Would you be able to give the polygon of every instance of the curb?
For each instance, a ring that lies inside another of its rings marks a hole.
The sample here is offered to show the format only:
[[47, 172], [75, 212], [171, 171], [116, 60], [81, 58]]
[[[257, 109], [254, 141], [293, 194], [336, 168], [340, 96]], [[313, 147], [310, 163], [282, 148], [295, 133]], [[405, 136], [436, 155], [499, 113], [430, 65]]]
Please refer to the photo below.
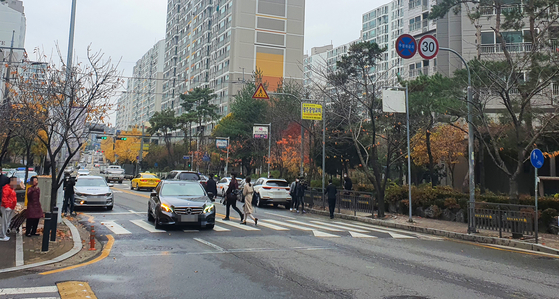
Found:
[[0, 269], [0, 273], [4, 273], [22, 270], [33, 268], [63, 261], [73, 256], [81, 251], [82, 247], [81, 238], [77, 229], [71, 222], [66, 219], [62, 219], [65, 224], [69, 227], [72, 234], [72, 238], [74, 242], [74, 246], [71, 250], [57, 257], [50, 260], [36, 263], [8, 268], [4, 269]]
[[[436, 229], [412, 226], [412, 225], [403, 224], [388, 222], [382, 220], [350, 215], [335, 213], [337, 217], [343, 219], [363, 222], [380, 226], [404, 230], [420, 233], [434, 235], [467, 241], [481, 243], [504, 246], [520, 249], [545, 253], [555, 255], [559, 255], [559, 250], [547, 246], [520, 241], [500, 238], [467, 234]], [[307, 210], [313, 214], [329, 216], [329, 212], [312, 209]]]

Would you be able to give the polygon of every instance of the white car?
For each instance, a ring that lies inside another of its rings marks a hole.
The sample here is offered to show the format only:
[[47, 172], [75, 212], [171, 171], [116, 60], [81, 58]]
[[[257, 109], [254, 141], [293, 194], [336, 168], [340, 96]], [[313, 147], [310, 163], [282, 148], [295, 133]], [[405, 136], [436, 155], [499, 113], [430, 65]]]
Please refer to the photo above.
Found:
[[[222, 197], [224, 197], [229, 185], [231, 181], [231, 177], [224, 177], [216, 184], [217, 190], [217, 194]], [[237, 178], [237, 181], [240, 187], [242, 180], [238, 178]]]
[[283, 204], [287, 210], [291, 207], [292, 198], [289, 193], [290, 191], [289, 183], [285, 179], [261, 178], [254, 183], [254, 191], [259, 194], [260, 198], [259, 202], [259, 206], [267, 205], [272, 203], [275, 207], [279, 204]]
[[86, 176], [90, 174], [90, 171], [87, 169], [79, 169], [77, 172], [77, 177], [84, 176]]

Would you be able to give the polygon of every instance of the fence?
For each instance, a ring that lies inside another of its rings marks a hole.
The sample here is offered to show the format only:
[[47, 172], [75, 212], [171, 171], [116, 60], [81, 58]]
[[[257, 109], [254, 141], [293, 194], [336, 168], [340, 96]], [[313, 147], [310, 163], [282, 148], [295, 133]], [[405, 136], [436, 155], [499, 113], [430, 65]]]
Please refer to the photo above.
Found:
[[537, 239], [537, 233], [534, 228], [535, 220], [535, 207], [533, 206], [507, 204], [487, 203], [483, 203], [475, 202], [475, 220], [476, 228], [499, 231], [499, 237], [502, 238], [502, 232], [515, 233], [519, 233], [525, 235], [535, 235]]
[[[336, 204], [336, 208], [339, 214], [341, 209], [353, 211], [354, 217], [359, 212], [363, 212], [372, 214], [375, 207], [374, 194], [370, 192], [362, 192], [354, 191], [338, 190]], [[326, 196], [323, 196], [323, 189], [319, 188], [313, 188], [305, 192], [305, 203], [312, 207], [323, 207], [325, 210], [328, 206], [328, 202]]]

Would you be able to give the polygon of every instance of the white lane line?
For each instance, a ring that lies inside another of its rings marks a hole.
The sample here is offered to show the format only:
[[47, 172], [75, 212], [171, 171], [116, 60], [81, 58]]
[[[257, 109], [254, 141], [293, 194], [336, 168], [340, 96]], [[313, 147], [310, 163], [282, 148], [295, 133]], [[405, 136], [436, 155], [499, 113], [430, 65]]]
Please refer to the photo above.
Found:
[[150, 224], [143, 220], [130, 220], [132, 223], [146, 230], [151, 233], [165, 232], [165, 230], [159, 229], [155, 229], [153, 225]]
[[102, 225], [106, 227], [114, 233], [118, 235], [127, 234], [131, 234], [131, 232], [122, 226], [118, 224], [113, 221], [104, 221], [106, 222], [101, 222]]
[[313, 230], [313, 233], [315, 237], [341, 237], [337, 235], [336, 235], [323, 232], [317, 230]]
[[23, 231], [22, 227], [20, 227], [20, 231], [16, 234], [16, 243], [15, 250], [16, 248], [15, 257], [15, 267], [24, 265], [24, 261], [23, 242], [22, 235]]
[[232, 230], [219, 226], [215, 225], [213, 230], [216, 231], [220, 232], [225, 231], [230, 231]]
[[372, 231], [374, 231], [389, 234], [392, 238], [397, 239], [414, 239], [417, 238], [412, 236], [396, 233], [391, 231], [374, 228], [369, 226], [363, 225], [350, 224], [341, 222], [337, 222], [335, 223], [341, 224], [352, 227], [355, 227]]
[[113, 190], [113, 193], [123, 193], [125, 192], [121, 191]]
[[217, 245], [212, 243], [199, 238], [194, 238], [194, 240], [201, 243], [211, 247], [221, 252], [227, 251], [225, 249]]
[[297, 224], [308, 226], [324, 230], [336, 232], [342, 232], [343, 230], [333, 228], [319, 225], [302, 222], [298, 221], [291, 220], [288, 222], [291, 222]]
[[233, 227], [248, 231], [259, 231], [260, 229], [252, 227], [253, 226], [243, 225], [242, 225], [238, 223], [229, 221], [225, 221], [220, 219], [218, 219], [218, 222], [221, 224], [230, 225], [228, 226], [233, 226]]
[[296, 225], [288, 223], [285, 223], [278, 221], [270, 219], [264, 219], [266, 220], [261, 220], [258, 222], [269, 222], [274, 223], [279, 225], [293, 228], [305, 231], [312, 231], [312, 229], [307, 227], [303, 227]]
[[58, 288], [55, 286], [48, 286], [44, 287], [40, 287], [20, 288], [12, 288], [0, 289], [0, 295], [9, 295], [28, 294], [49, 293], [58, 293]]
[[282, 227], [272, 224], [260, 221], [259, 223], [259, 227], [260, 226], [266, 227], [277, 231], [289, 231], [290, 229]]
[[353, 231], [349, 231], [350, 235], [355, 238], [373, 238], [377, 239], [379, 237], [364, 234]]
[[124, 215], [141, 214], [147, 214], [147, 212], [102, 212], [98, 213], [90, 213], [88, 214], [93, 216], [96, 215]]
[[331, 224], [323, 222], [317, 221], [310, 221], [317, 224], [318, 224], [336, 228], [362, 233], [366, 233], [369, 231], [365, 230], [359, 229], [346, 226]]
[[266, 214], [275, 216], [284, 218], [293, 220], [297, 218], [295, 218], [291, 217], [277, 214], [268, 212], [263, 212]]

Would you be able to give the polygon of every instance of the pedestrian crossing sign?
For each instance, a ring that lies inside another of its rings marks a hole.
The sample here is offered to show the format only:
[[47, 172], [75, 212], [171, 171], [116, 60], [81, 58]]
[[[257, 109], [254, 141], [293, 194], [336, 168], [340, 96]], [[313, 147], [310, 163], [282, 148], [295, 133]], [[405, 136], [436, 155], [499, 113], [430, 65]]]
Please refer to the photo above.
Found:
[[263, 83], [260, 83], [252, 97], [254, 99], [269, 99], [268, 93], [267, 93], [262, 84]]

